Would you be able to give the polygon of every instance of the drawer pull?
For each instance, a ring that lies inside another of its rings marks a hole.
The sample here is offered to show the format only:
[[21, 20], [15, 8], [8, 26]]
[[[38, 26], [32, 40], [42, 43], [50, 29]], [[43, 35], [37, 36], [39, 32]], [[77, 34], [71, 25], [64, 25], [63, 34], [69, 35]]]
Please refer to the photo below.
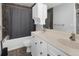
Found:
[[50, 56], [50, 54], [47, 54], [47, 56]]
[[43, 42], [40, 42], [41, 45]]
[[41, 51], [40, 54], [43, 54]]
[[37, 42], [35, 42], [35, 45], [37, 45]]

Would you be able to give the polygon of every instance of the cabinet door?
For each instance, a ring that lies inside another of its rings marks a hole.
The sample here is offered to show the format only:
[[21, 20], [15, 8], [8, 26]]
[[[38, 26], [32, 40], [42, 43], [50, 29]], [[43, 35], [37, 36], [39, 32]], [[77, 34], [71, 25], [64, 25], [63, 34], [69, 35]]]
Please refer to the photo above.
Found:
[[46, 56], [47, 54], [47, 43], [43, 40], [40, 39], [39, 41], [40, 53], [41, 56]]
[[39, 56], [40, 54], [40, 50], [38, 38], [34, 37], [31, 42], [31, 50], [32, 56]]
[[36, 56], [37, 54], [37, 50], [36, 47], [37, 49], [37, 44], [35, 40], [33, 39], [32, 38], [31, 45], [31, 52], [33, 56]]
[[31, 42], [31, 51], [33, 56], [46, 56], [47, 54], [47, 43], [38, 37], [34, 37]]

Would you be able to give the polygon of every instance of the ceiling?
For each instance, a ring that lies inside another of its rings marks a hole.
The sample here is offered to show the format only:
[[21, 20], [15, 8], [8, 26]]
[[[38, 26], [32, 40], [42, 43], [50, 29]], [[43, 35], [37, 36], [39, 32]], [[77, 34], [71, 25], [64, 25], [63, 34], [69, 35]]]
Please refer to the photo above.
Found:
[[16, 3], [16, 4], [25, 6], [29, 7], [33, 7], [31, 6], [35, 3]]
[[63, 3], [44, 3], [46, 4], [48, 9], [54, 7], [55, 7], [62, 4]]
[[[43, 3], [46, 4], [48, 9], [59, 5], [63, 3]], [[34, 3], [16, 3], [19, 5], [24, 5], [25, 6], [32, 7]]]

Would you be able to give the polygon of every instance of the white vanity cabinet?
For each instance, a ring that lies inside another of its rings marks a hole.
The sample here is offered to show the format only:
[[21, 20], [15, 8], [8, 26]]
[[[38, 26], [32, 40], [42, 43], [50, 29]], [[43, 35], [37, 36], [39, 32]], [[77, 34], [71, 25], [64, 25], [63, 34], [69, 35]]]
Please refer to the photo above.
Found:
[[42, 39], [36, 36], [33, 36], [31, 43], [31, 50], [32, 56], [68, 56], [66, 54], [55, 47], [51, 45], [46, 41], [45, 41]]
[[31, 42], [31, 50], [32, 56], [46, 56], [47, 54], [47, 43], [39, 38], [35, 36], [35, 38], [34, 36]]

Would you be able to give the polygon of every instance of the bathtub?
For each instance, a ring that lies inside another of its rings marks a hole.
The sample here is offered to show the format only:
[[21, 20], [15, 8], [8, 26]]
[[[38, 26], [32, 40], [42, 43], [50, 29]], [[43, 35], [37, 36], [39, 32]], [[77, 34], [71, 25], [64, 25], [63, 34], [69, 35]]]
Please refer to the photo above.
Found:
[[[18, 48], [25, 47], [29, 47], [30, 46], [30, 42], [32, 38], [31, 36], [24, 37], [12, 39], [9, 40], [8, 36], [9, 37], [8, 35], [4, 40], [3, 44], [3, 48], [6, 47], [8, 47], [8, 51], [10, 51]], [[27, 50], [30, 52], [30, 49]]]

